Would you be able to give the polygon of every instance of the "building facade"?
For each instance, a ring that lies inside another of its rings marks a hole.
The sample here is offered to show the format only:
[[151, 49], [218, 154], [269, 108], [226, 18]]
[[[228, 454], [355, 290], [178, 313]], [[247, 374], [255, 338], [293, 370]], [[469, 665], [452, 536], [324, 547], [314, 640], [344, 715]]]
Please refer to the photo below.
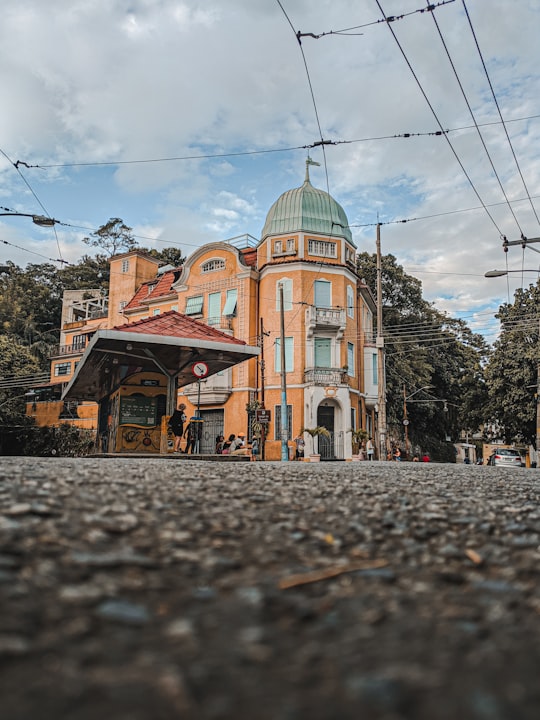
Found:
[[[92, 334], [99, 328], [111, 328], [174, 311], [260, 348], [260, 356], [179, 388], [178, 396], [187, 406], [189, 414], [202, 417], [204, 429], [200, 452], [213, 452], [216, 435], [245, 432], [249, 439], [263, 435], [265, 459], [280, 460], [285, 441], [293, 452], [294, 440], [308, 428], [325, 427], [329, 433], [317, 439], [322, 460], [350, 459], [352, 453], [351, 430], [364, 427], [372, 436], [376, 433], [377, 361], [373, 322], [376, 311], [374, 299], [356, 269], [356, 249], [343, 208], [327, 193], [311, 185], [307, 163], [305, 181], [300, 187], [286, 192], [271, 206], [259, 241], [247, 235], [232, 241], [208, 243], [191, 254], [180, 268], [160, 267], [156, 260], [137, 250], [111, 258], [108, 302], [96, 292], [66, 296], [60, 350], [51, 360], [51, 384], [57, 387], [69, 380]], [[53, 399], [38, 401], [32, 413], [39, 424], [54, 424], [54, 415], [66, 414], [65, 403]], [[71, 410], [75, 424], [93, 423], [98, 409], [85, 402]], [[306, 454], [312, 453], [311, 438], [306, 432]]]

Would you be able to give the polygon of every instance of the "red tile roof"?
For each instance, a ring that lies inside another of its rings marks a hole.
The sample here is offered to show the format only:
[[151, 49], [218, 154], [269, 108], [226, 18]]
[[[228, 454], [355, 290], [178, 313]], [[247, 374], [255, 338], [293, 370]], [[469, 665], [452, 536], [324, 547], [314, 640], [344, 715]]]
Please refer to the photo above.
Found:
[[245, 342], [222, 332], [211, 326], [206, 325], [175, 311], [169, 311], [159, 315], [114, 327], [113, 330], [135, 333], [176, 337], [227, 343], [246, 346]]
[[161, 276], [142, 284], [131, 299], [124, 308], [124, 311], [146, 306], [150, 302], [172, 293], [171, 288], [178, 276], [178, 270], [172, 270], [166, 272]]
[[257, 248], [253, 248], [249, 248], [243, 249], [241, 251], [243, 257], [243, 261], [244, 261], [246, 265], [256, 268], [257, 264]]

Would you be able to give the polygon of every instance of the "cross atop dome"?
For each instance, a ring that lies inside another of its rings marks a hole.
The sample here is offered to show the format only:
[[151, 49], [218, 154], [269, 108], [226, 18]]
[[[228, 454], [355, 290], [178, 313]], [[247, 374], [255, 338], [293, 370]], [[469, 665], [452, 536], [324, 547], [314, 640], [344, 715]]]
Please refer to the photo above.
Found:
[[312, 165], [316, 166], [320, 166], [320, 163], [319, 163], [315, 161], [308, 155], [306, 161], [306, 167], [305, 182], [310, 182], [309, 171], [309, 166]]

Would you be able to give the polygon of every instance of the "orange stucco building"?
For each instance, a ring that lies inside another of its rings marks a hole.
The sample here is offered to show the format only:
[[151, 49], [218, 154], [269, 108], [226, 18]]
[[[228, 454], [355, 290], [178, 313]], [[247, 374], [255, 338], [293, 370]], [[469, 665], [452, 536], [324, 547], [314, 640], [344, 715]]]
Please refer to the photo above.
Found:
[[[271, 206], [259, 241], [247, 235], [232, 241], [208, 243], [191, 254], [180, 268], [160, 267], [156, 260], [136, 250], [110, 259], [110, 287], [107, 300], [95, 292], [66, 295], [60, 351], [51, 359], [51, 382], [47, 391], [70, 380], [89, 340], [97, 330], [132, 324], [173, 311], [252, 346], [259, 345], [260, 355], [178, 388], [178, 398], [187, 404], [188, 414], [200, 414], [204, 429], [200, 452], [213, 452], [216, 435], [245, 432], [249, 438], [264, 433], [265, 459], [280, 459], [283, 450], [282, 411], [285, 405], [281, 361], [285, 358], [287, 440], [291, 448], [303, 429], [324, 425], [330, 436], [318, 438], [321, 459], [351, 459], [351, 429], [364, 428], [373, 435], [376, 429], [377, 355], [373, 334], [374, 298], [356, 270], [356, 250], [344, 210], [331, 196], [311, 185], [306, 165], [306, 179], [300, 187], [286, 192]], [[40, 424], [51, 424], [72, 412], [75, 424], [97, 426], [97, 406], [88, 401], [38, 400], [32, 413]], [[268, 410], [269, 424], [259, 423], [261, 406]], [[306, 451], [311, 452], [312, 437], [305, 435]]]

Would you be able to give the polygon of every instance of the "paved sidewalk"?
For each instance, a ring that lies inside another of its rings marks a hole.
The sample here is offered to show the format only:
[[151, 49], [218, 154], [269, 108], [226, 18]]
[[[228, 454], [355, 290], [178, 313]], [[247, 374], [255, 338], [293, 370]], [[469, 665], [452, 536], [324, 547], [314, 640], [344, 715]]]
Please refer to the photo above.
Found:
[[179, 464], [150, 458], [56, 459], [0, 458], [0, 691], [2, 720], [467, 720], [536, 720], [540, 713], [540, 470], [402, 463], [222, 463], [185, 460]]

